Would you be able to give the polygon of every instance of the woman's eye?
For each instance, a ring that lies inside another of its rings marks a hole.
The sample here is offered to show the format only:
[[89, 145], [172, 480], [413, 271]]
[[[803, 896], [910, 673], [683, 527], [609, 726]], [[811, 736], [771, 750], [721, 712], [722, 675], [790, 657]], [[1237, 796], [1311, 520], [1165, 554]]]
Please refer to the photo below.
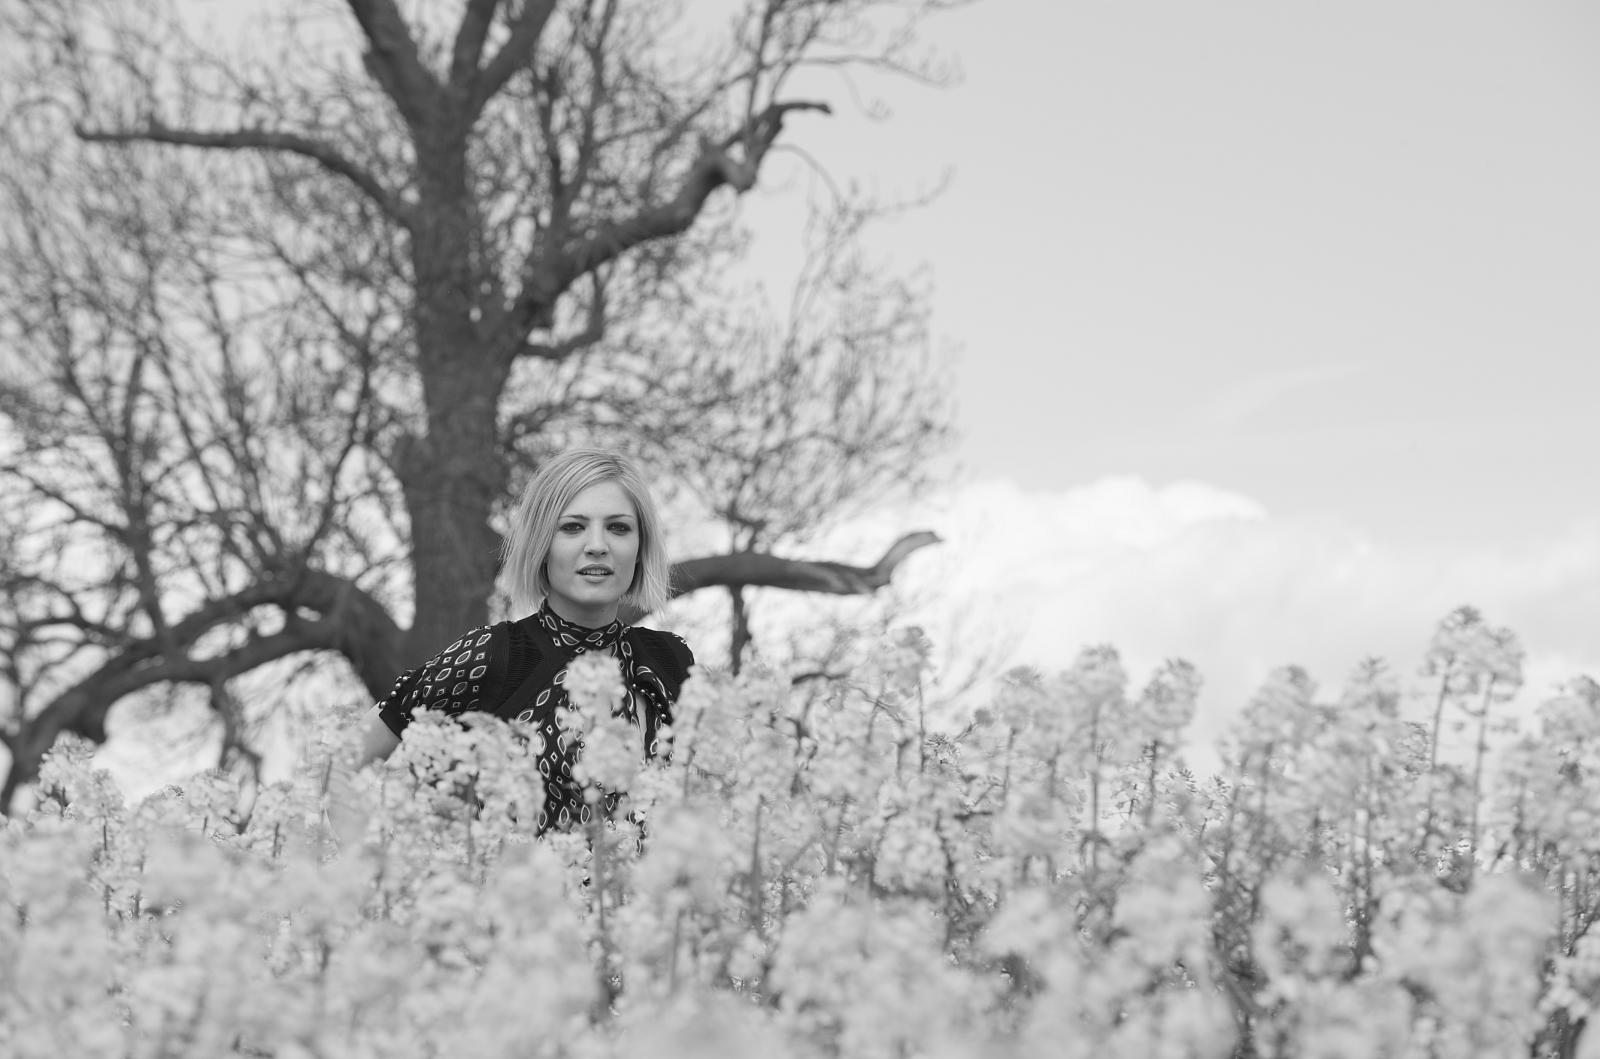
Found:
[[583, 528], [581, 524], [573, 521], [568, 521], [560, 524], [559, 528], [562, 532], [569, 533], [581, 532]]
[[620, 535], [625, 535], [632, 532], [632, 528], [629, 524], [621, 523], [613, 523], [610, 527], [613, 533]]

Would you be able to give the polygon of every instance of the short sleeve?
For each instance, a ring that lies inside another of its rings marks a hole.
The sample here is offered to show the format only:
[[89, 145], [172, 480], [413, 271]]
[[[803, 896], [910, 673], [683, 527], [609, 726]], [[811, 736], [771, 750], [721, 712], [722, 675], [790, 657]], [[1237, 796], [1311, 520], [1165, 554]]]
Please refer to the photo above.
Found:
[[691, 650], [682, 638], [673, 633], [641, 627], [635, 627], [630, 631], [642, 659], [662, 681], [670, 703], [676, 701], [680, 688], [696, 662]]
[[691, 649], [683, 639], [675, 634], [669, 634], [669, 648], [686, 676], [695, 665], [695, 658]]
[[504, 632], [496, 626], [473, 629], [426, 663], [402, 674], [388, 694], [377, 703], [378, 715], [396, 736], [402, 735], [417, 709], [432, 709], [454, 714], [484, 708], [486, 694], [497, 669], [503, 670], [503, 663], [496, 665], [497, 656], [503, 653]]

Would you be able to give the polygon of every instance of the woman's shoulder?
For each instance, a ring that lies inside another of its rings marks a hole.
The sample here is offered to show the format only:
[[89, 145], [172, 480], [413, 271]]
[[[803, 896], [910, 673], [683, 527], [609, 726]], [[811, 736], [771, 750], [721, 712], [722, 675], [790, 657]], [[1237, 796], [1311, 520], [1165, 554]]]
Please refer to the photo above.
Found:
[[463, 680], [470, 681], [488, 702], [503, 692], [508, 680], [518, 679], [539, 662], [541, 641], [522, 621], [501, 621], [476, 627], [466, 632], [423, 667], [432, 681], [448, 681], [454, 689]]
[[695, 662], [693, 653], [683, 638], [674, 633], [641, 626], [631, 626], [627, 633], [634, 643], [637, 650], [653, 661], [678, 671], [683, 677]]
[[495, 640], [504, 636], [503, 627], [506, 622], [493, 625], [485, 625], [472, 628], [463, 634], [435, 656], [433, 663], [452, 663], [463, 651], [470, 655], [486, 651], [494, 644]]
[[376, 704], [380, 715], [397, 736], [402, 733], [415, 709], [426, 708], [454, 713], [480, 708], [496, 685], [504, 669], [505, 631], [501, 626], [479, 626], [467, 631], [427, 661], [401, 674], [389, 693]]

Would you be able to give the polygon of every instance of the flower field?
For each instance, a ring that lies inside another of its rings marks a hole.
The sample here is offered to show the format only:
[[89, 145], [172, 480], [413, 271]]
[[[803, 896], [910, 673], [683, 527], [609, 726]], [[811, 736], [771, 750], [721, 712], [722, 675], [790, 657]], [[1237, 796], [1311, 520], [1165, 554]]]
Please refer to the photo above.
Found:
[[[1192, 775], [1177, 752], [1201, 686], [1190, 666], [1172, 662], [1133, 686], [1113, 649], [1088, 648], [1062, 673], [1013, 672], [990, 704], [956, 727], [933, 715], [927, 644], [913, 631], [874, 646], [844, 678], [698, 674], [684, 688], [669, 762], [636, 762], [636, 736], [608, 715], [618, 678], [585, 655], [569, 683], [591, 780], [631, 792], [628, 817], [535, 841], [527, 825], [541, 797], [528, 741], [499, 721], [419, 717], [392, 763], [344, 781], [349, 717], [334, 718], [292, 782], [250, 791], [212, 774], [128, 806], [82, 744], [61, 746], [47, 764], [34, 809], [0, 824], [0, 1055], [22, 1057], [468, 1057], [973, 1056], [1119, 1059], [1582, 1056], [1584, 1018], [1600, 994], [1600, 947], [1589, 935], [1600, 901], [1600, 685], [1580, 680], [1510, 730], [1506, 695], [1521, 682], [1515, 641], [1463, 611], [1442, 623], [1426, 666], [1426, 700], [1406, 702], [1383, 664], [1365, 664], [1331, 697], [1295, 668], [1278, 671], [1256, 694], [1222, 745], [1219, 775]], [[1464, 752], [1440, 752], [1446, 732]]]

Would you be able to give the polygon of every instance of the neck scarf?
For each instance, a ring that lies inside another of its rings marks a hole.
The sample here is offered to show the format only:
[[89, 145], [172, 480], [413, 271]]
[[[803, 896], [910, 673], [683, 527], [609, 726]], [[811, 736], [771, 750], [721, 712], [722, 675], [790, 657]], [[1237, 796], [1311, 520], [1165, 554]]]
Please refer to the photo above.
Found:
[[[555, 711], [569, 707], [566, 689], [567, 663], [586, 651], [609, 651], [621, 664], [625, 693], [621, 711], [630, 721], [641, 726], [644, 735], [646, 757], [653, 757], [657, 751], [657, 730], [659, 721], [670, 708], [665, 687], [659, 676], [637, 656], [625, 625], [618, 619], [596, 630], [578, 625], [555, 614], [546, 598], [535, 616], [563, 657], [562, 667], [553, 679], [549, 694]], [[541, 692], [539, 697], [543, 705], [545, 693]]]

